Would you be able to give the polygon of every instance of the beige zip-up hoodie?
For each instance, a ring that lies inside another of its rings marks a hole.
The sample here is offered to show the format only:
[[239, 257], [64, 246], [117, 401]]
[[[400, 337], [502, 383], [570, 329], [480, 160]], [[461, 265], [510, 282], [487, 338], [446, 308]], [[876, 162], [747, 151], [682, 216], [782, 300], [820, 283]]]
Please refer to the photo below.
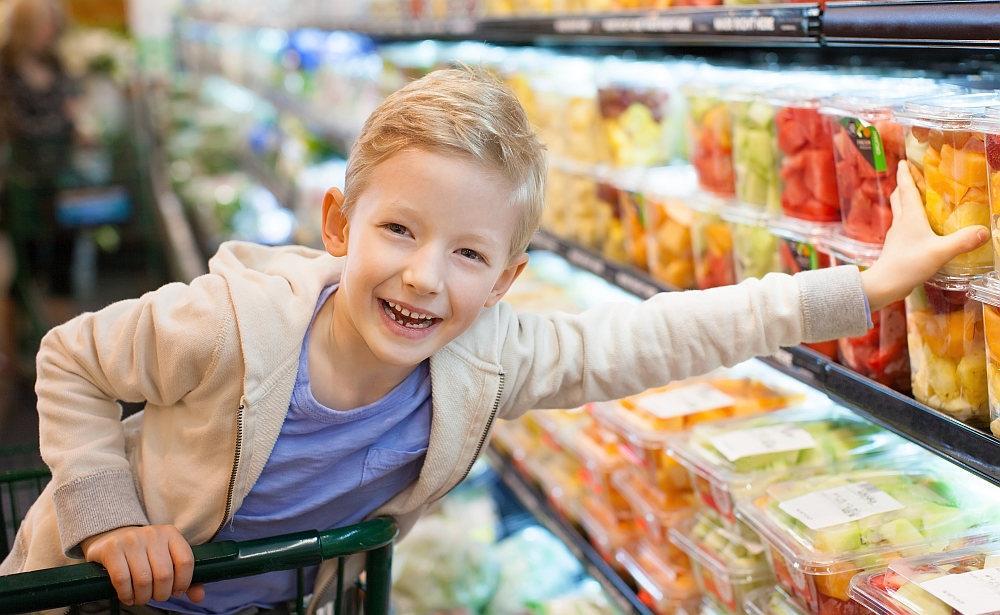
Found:
[[[136, 299], [116, 303], [98, 312], [84, 314], [52, 330], [44, 339], [37, 357], [41, 452], [54, 477], [27, 515], [0, 575], [68, 564], [81, 556], [79, 543], [89, 536], [127, 525], [174, 524], [193, 545], [209, 541], [240, 506], [263, 469], [283, 423], [292, 392], [300, 346], [321, 289], [339, 280], [343, 262], [320, 251], [299, 247], [271, 248], [229, 241], [209, 263], [210, 273], [188, 284], [170, 284]], [[432, 421], [428, 451], [418, 480], [374, 514], [394, 516], [405, 533], [426, 507], [460, 482], [485, 446], [495, 418], [513, 418], [532, 408], [564, 408], [633, 394], [650, 387], [778, 351], [779, 347], [864, 333], [869, 317], [857, 268], [839, 267], [791, 276], [775, 274], [735, 286], [706, 291], [660, 294], [638, 305], [608, 305], [580, 314], [519, 314], [503, 303], [482, 312], [471, 328], [431, 357]], [[147, 403], [144, 411], [123, 421], [117, 400]], [[329, 586], [330, 566], [321, 570], [316, 587]]]

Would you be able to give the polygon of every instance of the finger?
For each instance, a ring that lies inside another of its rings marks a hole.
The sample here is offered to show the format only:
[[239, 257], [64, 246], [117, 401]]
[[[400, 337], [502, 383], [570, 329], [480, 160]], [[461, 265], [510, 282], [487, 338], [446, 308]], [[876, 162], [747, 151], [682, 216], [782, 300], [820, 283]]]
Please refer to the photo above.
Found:
[[125, 556], [128, 561], [132, 582], [133, 598], [131, 605], [144, 605], [152, 596], [152, 574], [146, 550], [137, 544], [126, 549]]
[[901, 210], [899, 196], [899, 191], [897, 187], [890, 195], [889, 201], [892, 214], [894, 220], [901, 219]]
[[132, 582], [129, 566], [126, 558], [123, 552], [119, 550], [115, 550], [113, 554], [108, 556], [102, 563], [106, 569], [120, 601], [127, 605], [131, 605], [134, 597], [133, 593]]
[[152, 598], [161, 601], [169, 599], [173, 591], [174, 581], [174, 565], [172, 561], [172, 555], [166, 540], [161, 540], [147, 545], [147, 556], [152, 577]]
[[173, 584], [171, 593], [175, 595], [181, 594], [187, 590], [191, 583], [193, 571], [193, 555], [190, 547], [180, 534], [175, 534], [169, 540], [168, 545], [173, 567]]
[[923, 204], [922, 199], [911, 174], [908, 166], [905, 161], [900, 161], [897, 170], [897, 189], [900, 194], [900, 199], [901, 209], [905, 211], [912, 207], [918, 206], [922, 208]]
[[946, 260], [950, 260], [956, 256], [973, 250], [981, 246], [989, 240], [990, 236], [989, 230], [985, 227], [981, 225], [972, 225], [974, 226], [965, 227], [941, 238], [941, 243], [943, 254]]
[[194, 584], [189, 587], [187, 591], [187, 595], [190, 601], [197, 603], [201, 602], [205, 597], [205, 589], [203, 584]]

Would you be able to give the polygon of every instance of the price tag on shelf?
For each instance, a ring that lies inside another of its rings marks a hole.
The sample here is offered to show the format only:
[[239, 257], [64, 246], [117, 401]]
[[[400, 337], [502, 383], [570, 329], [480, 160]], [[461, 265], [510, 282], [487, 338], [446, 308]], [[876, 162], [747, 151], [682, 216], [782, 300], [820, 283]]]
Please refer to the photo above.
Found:
[[732, 463], [746, 457], [773, 453], [816, 448], [816, 442], [808, 432], [800, 428], [790, 426], [778, 425], [765, 427], [733, 431], [710, 438], [710, 443]]
[[733, 398], [707, 383], [696, 383], [662, 392], [643, 396], [636, 400], [637, 407], [660, 419], [668, 419], [697, 413], [715, 409], [731, 407], [735, 402]]
[[918, 584], [922, 588], [947, 604], [963, 615], [987, 615], [1000, 613], [1000, 568], [995, 567], [958, 574], [949, 574]]
[[903, 505], [893, 497], [867, 482], [862, 482], [814, 492], [781, 502], [779, 508], [815, 531], [859, 520], [871, 516], [903, 509]]

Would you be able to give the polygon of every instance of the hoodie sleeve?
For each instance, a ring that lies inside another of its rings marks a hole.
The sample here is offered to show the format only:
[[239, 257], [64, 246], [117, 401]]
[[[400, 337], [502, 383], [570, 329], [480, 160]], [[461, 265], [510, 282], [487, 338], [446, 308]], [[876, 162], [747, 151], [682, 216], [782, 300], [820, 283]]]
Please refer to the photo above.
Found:
[[501, 417], [511, 418], [533, 408], [573, 408], [588, 402], [620, 398], [642, 390], [777, 352], [782, 347], [861, 334], [868, 329], [869, 315], [858, 269], [852, 265], [801, 273], [794, 276], [773, 274], [736, 285], [709, 290], [659, 294], [638, 305], [618, 304], [599, 307], [578, 315], [558, 314], [520, 314], [509, 318], [501, 361], [514, 380]]
[[54, 497], [62, 546], [67, 556], [82, 557], [78, 544], [86, 538], [119, 527], [148, 524], [125, 451], [125, 437], [118, 400], [130, 402], [146, 401], [168, 407], [196, 388], [217, 361], [227, 320], [232, 321], [226, 284], [221, 277], [206, 274], [190, 284], [169, 284], [138, 299], [115, 303], [95, 313], [85, 313], [50, 331], [43, 339], [37, 357], [37, 390], [41, 454], [53, 473]]

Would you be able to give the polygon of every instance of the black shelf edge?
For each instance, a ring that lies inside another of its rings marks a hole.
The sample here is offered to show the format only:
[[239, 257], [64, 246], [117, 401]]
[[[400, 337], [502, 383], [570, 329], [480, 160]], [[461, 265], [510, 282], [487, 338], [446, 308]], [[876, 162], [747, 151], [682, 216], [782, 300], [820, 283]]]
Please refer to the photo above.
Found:
[[[876, 383], [804, 347], [786, 348], [774, 356], [760, 359], [783, 372], [825, 393], [835, 401], [877, 424], [921, 446], [931, 452], [1000, 487], [1000, 440], [938, 412], [919, 402]], [[630, 267], [611, 263], [597, 253], [540, 230], [532, 241], [532, 248], [551, 251], [561, 256], [575, 266], [592, 273], [625, 290], [645, 299], [657, 293], [676, 290], [654, 280], [647, 274]]]
[[995, 0], [922, 0], [917, 2], [896, 0], [879, 2], [834, 2], [827, 4], [822, 19], [822, 41], [831, 46], [889, 46], [967, 48], [1000, 51], [1000, 3]]
[[560, 540], [578, 560], [590, 576], [600, 583], [610, 597], [622, 611], [647, 615], [652, 615], [652, 611], [640, 601], [637, 595], [628, 584], [600, 555], [588, 541], [566, 520], [549, 506], [545, 494], [515, 469], [511, 460], [491, 446], [486, 449], [485, 456], [503, 484], [509, 489], [529, 513]]

